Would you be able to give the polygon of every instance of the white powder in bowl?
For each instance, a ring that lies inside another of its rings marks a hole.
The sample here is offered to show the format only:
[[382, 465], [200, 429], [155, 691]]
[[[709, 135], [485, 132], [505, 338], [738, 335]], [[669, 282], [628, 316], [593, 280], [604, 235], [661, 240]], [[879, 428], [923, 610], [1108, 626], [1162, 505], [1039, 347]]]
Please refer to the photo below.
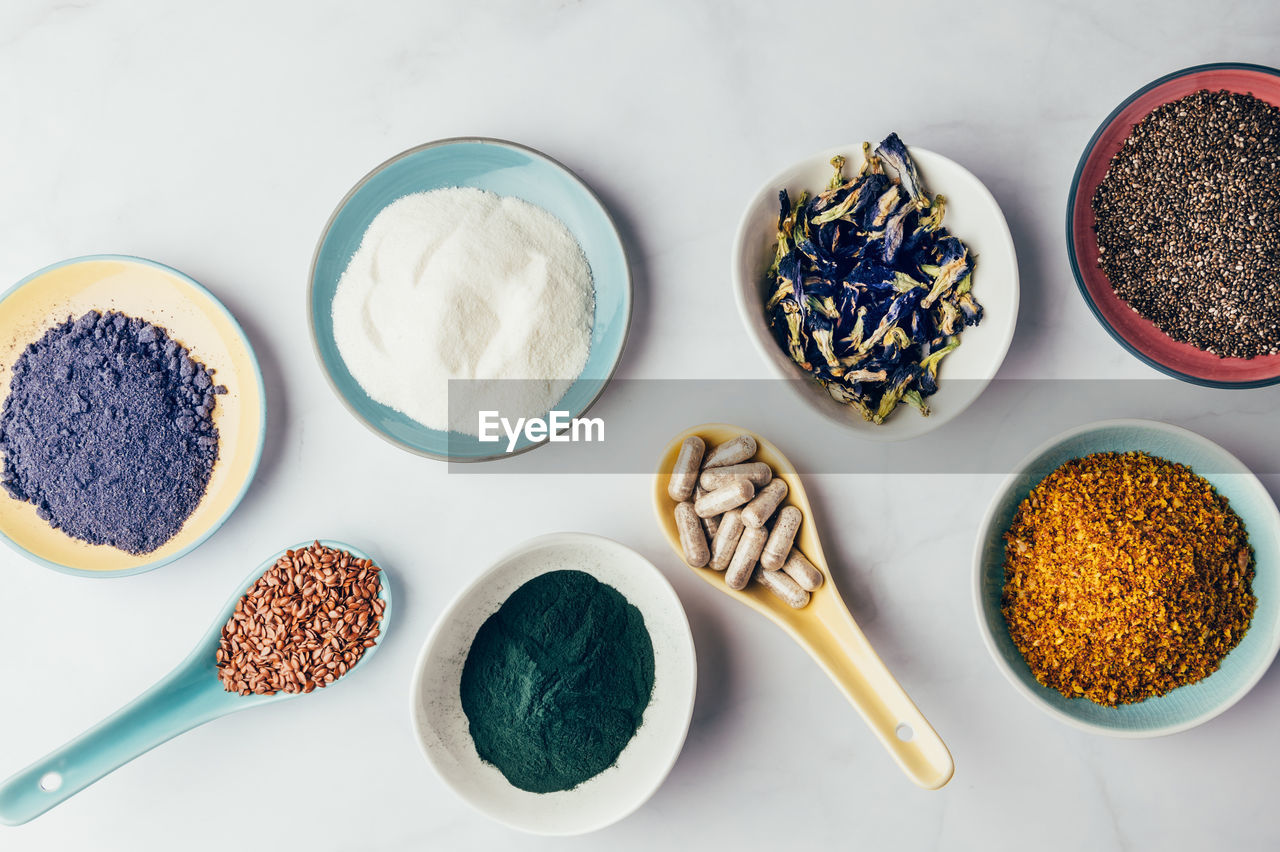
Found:
[[[388, 205], [373, 220], [339, 281], [332, 307], [335, 341], [347, 367], [369, 396], [428, 427], [478, 435], [477, 409], [499, 409], [503, 417], [543, 417], [556, 405], [587, 363], [594, 313], [594, 294], [590, 268], [580, 247], [566, 227], [548, 212], [525, 201], [471, 188], [448, 188], [405, 196]], [[480, 380], [453, 384], [454, 405], [449, 404], [450, 380]]]

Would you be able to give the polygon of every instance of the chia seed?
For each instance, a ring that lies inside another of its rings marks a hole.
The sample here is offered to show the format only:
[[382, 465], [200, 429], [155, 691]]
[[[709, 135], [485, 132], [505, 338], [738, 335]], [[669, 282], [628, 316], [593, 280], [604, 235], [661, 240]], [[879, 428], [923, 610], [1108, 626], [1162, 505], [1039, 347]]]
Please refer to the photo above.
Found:
[[211, 418], [216, 396], [226, 389], [213, 384], [211, 373], [162, 328], [115, 312], [102, 314], [95, 311], [53, 327], [23, 351], [13, 366], [10, 390], [0, 417], [0, 449], [5, 457], [0, 482], [12, 498], [33, 503], [39, 516], [55, 528], [91, 544], [106, 544], [136, 555], [151, 552], [172, 538], [201, 501], [218, 454], [218, 433]]
[[1118, 296], [1170, 337], [1221, 357], [1246, 358], [1280, 353], [1280, 108], [1247, 94], [1203, 90], [1156, 108], [1136, 125], [1111, 162], [1092, 199], [1100, 265]]

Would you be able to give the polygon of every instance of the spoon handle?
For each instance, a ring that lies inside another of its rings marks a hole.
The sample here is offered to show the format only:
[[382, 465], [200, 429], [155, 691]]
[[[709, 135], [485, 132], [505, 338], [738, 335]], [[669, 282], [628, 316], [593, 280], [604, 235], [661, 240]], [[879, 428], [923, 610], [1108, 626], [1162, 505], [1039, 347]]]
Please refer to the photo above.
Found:
[[908, 776], [918, 785], [927, 789], [939, 789], [950, 780], [954, 772], [954, 762], [946, 745], [881, 660], [834, 589], [828, 588], [827, 593], [815, 595], [812, 604], [814, 614], [826, 629], [797, 636], [827, 672]]
[[[39, 816], [131, 760], [181, 733], [228, 712], [210, 691], [210, 673], [194, 669], [181, 667], [135, 700], [96, 726], [17, 773], [0, 785], [0, 824], [19, 825]], [[215, 675], [212, 679], [213, 689], [221, 689]]]

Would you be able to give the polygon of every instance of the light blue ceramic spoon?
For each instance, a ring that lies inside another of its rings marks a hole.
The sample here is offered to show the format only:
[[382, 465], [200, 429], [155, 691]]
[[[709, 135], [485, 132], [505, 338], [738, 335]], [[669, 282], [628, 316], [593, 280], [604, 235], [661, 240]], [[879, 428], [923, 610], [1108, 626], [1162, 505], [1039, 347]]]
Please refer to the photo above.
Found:
[[[18, 825], [34, 819], [126, 763], [178, 735], [223, 715], [298, 696], [293, 693], [243, 696], [225, 691], [217, 675], [215, 656], [223, 627], [246, 590], [284, 554], [283, 550], [264, 561], [231, 596], [202, 640], [181, 664], [148, 691], [92, 729], [14, 775], [0, 786], [0, 824]], [[348, 678], [371, 657], [385, 637], [392, 608], [391, 595], [385, 570], [380, 572], [380, 597], [385, 603], [378, 638], [341, 680]], [[321, 540], [325, 546], [346, 551], [359, 558], [370, 558], [355, 547], [341, 542]], [[298, 549], [312, 544], [308, 540], [289, 549]]]

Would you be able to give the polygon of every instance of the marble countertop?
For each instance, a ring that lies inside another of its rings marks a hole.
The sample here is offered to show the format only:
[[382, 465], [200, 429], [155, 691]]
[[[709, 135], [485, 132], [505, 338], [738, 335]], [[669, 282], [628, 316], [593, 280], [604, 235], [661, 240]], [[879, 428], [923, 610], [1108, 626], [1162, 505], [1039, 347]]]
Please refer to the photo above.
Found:
[[[1272, 671], [1237, 707], [1194, 731], [1152, 741], [1107, 740], [1064, 727], [1021, 699], [986, 656], [971, 607], [969, 555], [976, 526], [1001, 477], [992, 472], [816, 475], [809, 489], [842, 517], [824, 536], [846, 598], [874, 644], [952, 749], [958, 772], [940, 793], [914, 789], [815, 665], [761, 617], [726, 602], [675, 562], [652, 519], [645, 475], [460, 475], [373, 438], [336, 400], [312, 355], [303, 300], [312, 248], [333, 206], [365, 171], [403, 148], [456, 134], [506, 137], [543, 150], [581, 174], [616, 215], [634, 261], [636, 312], [620, 378], [767, 378], [732, 304], [727, 259], [740, 210], [760, 182], [800, 156], [892, 131], [968, 166], [1001, 202], [1017, 244], [1023, 289], [1019, 328], [1001, 377], [1023, 379], [1157, 378], [1109, 338], [1079, 297], [1066, 261], [1063, 220], [1068, 185], [1079, 154], [1099, 121], [1132, 90], [1175, 68], [1224, 59], [1279, 65], [1280, 6], [1270, 2], [1204, 3], [798, 3], [437, 2], [308, 3], [12, 2], [0, 8], [0, 282], [12, 282], [55, 260], [102, 251], [142, 255], [176, 266], [214, 290], [241, 319], [264, 365], [271, 414], [266, 453], [254, 485], [226, 527], [191, 555], [152, 574], [102, 582], [62, 576], [0, 549], [0, 776], [7, 776], [125, 703], [179, 661], [245, 571], [284, 543], [319, 535], [366, 543], [396, 575], [399, 617], [376, 662], [339, 690], [222, 719], [161, 746], [26, 827], [0, 829], [5, 852], [259, 848], [324, 850], [860, 847], [871, 849], [1274, 848], [1279, 842], [1280, 678]], [[592, 837], [558, 841], [517, 834], [473, 812], [439, 781], [420, 754], [409, 724], [408, 684], [419, 647], [448, 600], [495, 557], [526, 538], [555, 530], [595, 531], [635, 547], [670, 576], [693, 622], [701, 679], [689, 742], [666, 784], [637, 814]], [[1228, 431], [1233, 412], [1257, 399], [1240, 392], [1196, 424], [1241, 456], [1277, 471], [1274, 433]], [[796, 405], [793, 427], [802, 434], [816, 416]], [[646, 416], [606, 397], [613, 416]]]

